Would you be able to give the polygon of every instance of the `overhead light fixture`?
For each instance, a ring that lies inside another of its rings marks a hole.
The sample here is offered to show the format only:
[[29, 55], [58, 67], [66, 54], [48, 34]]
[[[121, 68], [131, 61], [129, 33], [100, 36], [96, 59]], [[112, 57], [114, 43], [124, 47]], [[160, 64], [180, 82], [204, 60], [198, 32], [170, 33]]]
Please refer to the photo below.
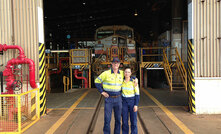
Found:
[[134, 16], [138, 16], [137, 9], [135, 9], [135, 11]]

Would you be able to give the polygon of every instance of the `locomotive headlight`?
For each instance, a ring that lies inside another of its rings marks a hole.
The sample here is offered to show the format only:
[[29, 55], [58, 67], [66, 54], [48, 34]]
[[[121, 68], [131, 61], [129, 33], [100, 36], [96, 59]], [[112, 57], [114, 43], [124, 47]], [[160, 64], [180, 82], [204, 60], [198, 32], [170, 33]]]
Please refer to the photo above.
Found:
[[127, 55], [125, 55], [124, 58], [125, 61], [128, 61], [129, 60], [129, 56]]
[[102, 61], [106, 61], [106, 55], [102, 55], [101, 59]]
[[113, 37], [112, 39], [112, 43], [115, 44], [117, 43], [117, 37]]

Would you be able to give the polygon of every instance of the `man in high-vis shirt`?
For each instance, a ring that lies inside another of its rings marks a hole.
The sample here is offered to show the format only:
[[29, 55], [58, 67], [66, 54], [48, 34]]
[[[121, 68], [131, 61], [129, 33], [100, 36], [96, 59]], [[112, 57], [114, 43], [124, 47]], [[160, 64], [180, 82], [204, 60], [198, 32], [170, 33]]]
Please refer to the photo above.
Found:
[[123, 71], [119, 70], [120, 62], [121, 61], [117, 58], [113, 58], [112, 62], [112, 66], [110, 70], [105, 71], [98, 76], [95, 80], [95, 85], [100, 93], [105, 97], [104, 117], [104, 122], [103, 133], [106, 134], [110, 134], [110, 125], [112, 113], [112, 108], [114, 111], [115, 123], [114, 134], [120, 134], [121, 126], [121, 120], [122, 104], [121, 91], [121, 87], [123, 80], [124, 75]]

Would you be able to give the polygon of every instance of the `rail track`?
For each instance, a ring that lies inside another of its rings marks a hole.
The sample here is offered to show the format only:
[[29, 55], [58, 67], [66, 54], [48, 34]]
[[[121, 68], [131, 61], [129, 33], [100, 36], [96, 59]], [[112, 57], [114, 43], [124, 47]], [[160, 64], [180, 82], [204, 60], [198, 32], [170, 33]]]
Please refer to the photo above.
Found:
[[[87, 130], [87, 134], [95, 134], [94, 132], [98, 117], [99, 114], [101, 110], [102, 105], [104, 98], [103, 96], [100, 96], [99, 100], [96, 106], [95, 110], [93, 114], [93, 116], [90, 122], [90, 124]], [[148, 129], [147, 129], [145, 124], [141, 117], [140, 113], [139, 112], [138, 110], [138, 132], [139, 130], [138, 134], [149, 134]]]

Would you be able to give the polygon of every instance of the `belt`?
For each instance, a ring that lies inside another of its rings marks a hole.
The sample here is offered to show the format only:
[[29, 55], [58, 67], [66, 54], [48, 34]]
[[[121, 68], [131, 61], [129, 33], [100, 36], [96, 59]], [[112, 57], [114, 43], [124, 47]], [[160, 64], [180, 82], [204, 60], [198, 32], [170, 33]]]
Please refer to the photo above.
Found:
[[112, 98], [116, 98], [122, 95], [117, 95], [115, 96], [109, 96]]

